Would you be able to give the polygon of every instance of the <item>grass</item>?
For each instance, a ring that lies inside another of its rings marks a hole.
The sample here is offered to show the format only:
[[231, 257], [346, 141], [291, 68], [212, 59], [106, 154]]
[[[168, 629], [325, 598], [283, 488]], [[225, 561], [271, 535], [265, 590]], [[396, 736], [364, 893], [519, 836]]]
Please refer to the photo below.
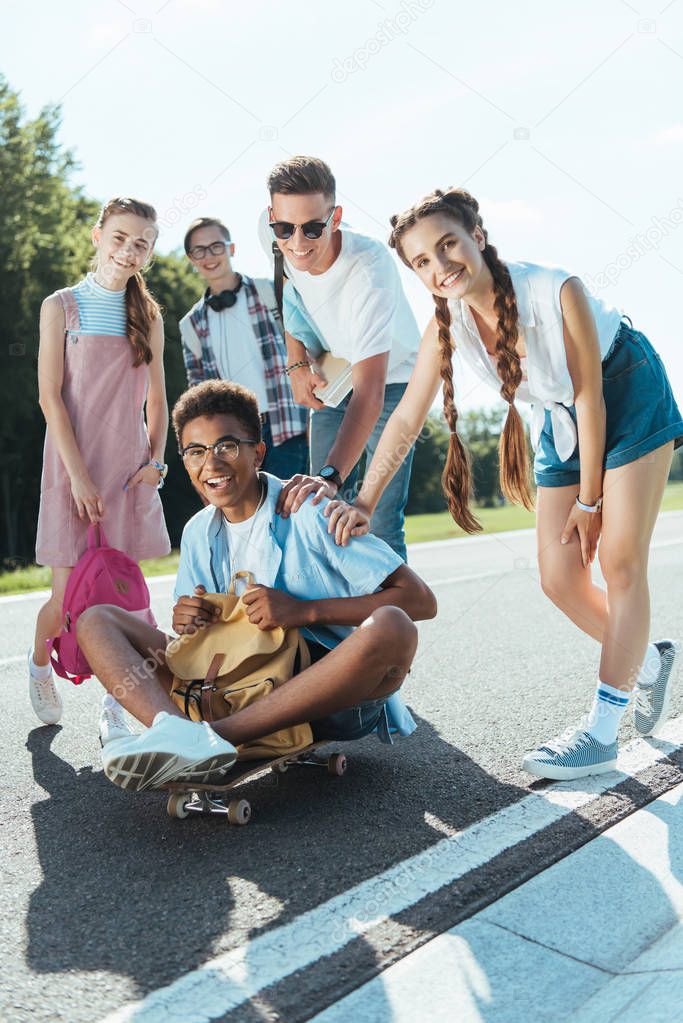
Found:
[[[406, 520], [406, 535], [408, 544], [467, 536], [454, 522], [447, 512], [409, 516]], [[502, 507], [477, 509], [476, 514], [482, 525], [484, 534], [530, 528], [534, 526], [535, 515], [520, 507], [507, 505]], [[0, 594], [14, 594], [49, 588], [50, 582], [50, 569], [32, 565], [0, 573]], [[165, 557], [142, 561], [143, 572], [147, 577], [175, 573], [178, 565], [178, 551], [174, 551]], [[661, 506], [661, 511], [683, 510], [683, 482], [678, 481], [667, 484]]]
[[[407, 543], [413, 543], [467, 536], [451, 518], [448, 512], [410, 516], [406, 521]], [[476, 509], [476, 516], [482, 524], [484, 534], [529, 528], [535, 526], [535, 515], [518, 506], [507, 505], [502, 507]], [[675, 481], [667, 484], [661, 506], [661, 511], [683, 510], [683, 482]]]

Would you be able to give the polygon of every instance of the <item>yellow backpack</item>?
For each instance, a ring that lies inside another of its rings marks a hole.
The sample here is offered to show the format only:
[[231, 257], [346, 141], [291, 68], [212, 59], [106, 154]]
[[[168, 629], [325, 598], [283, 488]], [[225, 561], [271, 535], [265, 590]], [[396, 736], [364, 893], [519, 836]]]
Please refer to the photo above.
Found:
[[[249, 586], [254, 584], [252, 573], [241, 571], [231, 581], [228, 594], [204, 594], [203, 599], [221, 608], [220, 618], [210, 626], [173, 639], [166, 649], [167, 663], [174, 676], [171, 698], [193, 720], [212, 721], [235, 713], [291, 679], [294, 673], [310, 666], [310, 657], [306, 643], [297, 628], [262, 630], [249, 621], [246, 605], [235, 593], [235, 579], [246, 578]], [[302, 749], [314, 741], [310, 724], [302, 723], [237, 746], [239, 759], [273, 758]]]

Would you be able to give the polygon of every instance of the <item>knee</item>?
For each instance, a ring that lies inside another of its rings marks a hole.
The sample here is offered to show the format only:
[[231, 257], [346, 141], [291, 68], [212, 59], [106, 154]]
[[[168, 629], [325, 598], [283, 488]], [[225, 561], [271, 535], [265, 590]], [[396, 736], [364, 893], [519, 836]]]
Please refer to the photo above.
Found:
[[598, 556], [601, 569], [609, 590], [619, 590], [626, 591], [640, 584], [647, 577], [647, 560], [636, 552], [603, 550], [599, 548]]
[[76, 627], [76, 633], [78, 642], [81, 646], [97, 631], [111, 623], [111, 608], [107, 605], [95, 605], [84, 610], [79, 616]]
[[390, 653], [393, 657], [413, 656], [416, 650], [418, 633], [415, 624], [403, 610], [394, 606], [384, 606], [376, 610], [363, 624], [372, 628], [373, 632], [373, 643], [385, 654]]
[[540, 582], [543, 593], [556, 605], [562, 605], [571, 595], [573, 588], [573, 581], [571, 573], [566, 570], [566, 566], [562, 566], [553, 562], [549, 563], [540, 561], [539, 565], [540, 571]]

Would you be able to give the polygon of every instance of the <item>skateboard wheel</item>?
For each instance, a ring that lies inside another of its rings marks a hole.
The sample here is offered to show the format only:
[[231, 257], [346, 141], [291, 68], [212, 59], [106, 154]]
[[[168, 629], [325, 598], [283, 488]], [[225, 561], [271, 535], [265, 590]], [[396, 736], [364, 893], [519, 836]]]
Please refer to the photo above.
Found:
[[239, 825], [245, 825], [249, 822], [251, 815], [251, 808], [250, 804], [247, 800], [241, 799], [232, 801], [228, 804], [227, 811], [228, 820], [230, 824]]
[[187, 796], [183, 793], [171, 793], [167, 802], [167, 812], [169, 816], [182, 819], [186, 818], [189, 812], [187, 809]]
[[327, 762], [327, 769], [329, 773], [335, 776], [341, 776], [346, 772], [347, 766], [347, 760], [345, 754], [340, 753], [330, 756]]
[[284, 774], [288, 770], [289, 764], [285, 762], [286, 763], [278, 763], [274, 764], [271, 768], [272, 772], [279, 774]]

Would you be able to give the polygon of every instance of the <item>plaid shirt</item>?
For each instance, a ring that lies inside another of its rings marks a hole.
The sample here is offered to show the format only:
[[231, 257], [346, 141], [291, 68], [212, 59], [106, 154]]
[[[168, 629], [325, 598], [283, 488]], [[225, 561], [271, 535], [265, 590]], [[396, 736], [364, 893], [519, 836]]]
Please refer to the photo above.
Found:
[[[291, 438], [307, 431], [308, 409], [295, 404], [288, 379], [284, 372], [287, 362], [286, 348], [279, 315], [273, 292], [272, 305], [265, 305], [262, 298], [264, 292], [269, 296], [273, 285], [268, 281], [259, 281], [260, 293], [255, 280], [243, 275], [243, 285], [247, 300], [247, 308], [262, 355], [268, 404], [268, 411], [274, 447]], [[180, 322], [182, 350], [189, 386], [210, 379], [221, 379], [209, 333], [207, 308], [203, 296]]]

